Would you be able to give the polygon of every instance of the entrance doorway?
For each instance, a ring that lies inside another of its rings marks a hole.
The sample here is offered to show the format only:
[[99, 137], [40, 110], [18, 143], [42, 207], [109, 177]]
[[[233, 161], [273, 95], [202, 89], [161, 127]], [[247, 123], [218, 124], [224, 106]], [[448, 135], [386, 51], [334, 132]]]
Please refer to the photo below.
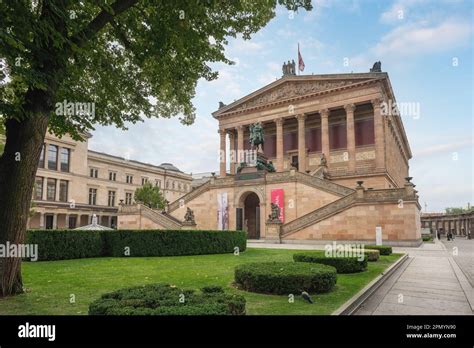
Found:
[[258, 195], [252, 192], [245, 197], [244, 204], [244, 227], [247, 231], [249, 239], [260, 239], [260, 201]]

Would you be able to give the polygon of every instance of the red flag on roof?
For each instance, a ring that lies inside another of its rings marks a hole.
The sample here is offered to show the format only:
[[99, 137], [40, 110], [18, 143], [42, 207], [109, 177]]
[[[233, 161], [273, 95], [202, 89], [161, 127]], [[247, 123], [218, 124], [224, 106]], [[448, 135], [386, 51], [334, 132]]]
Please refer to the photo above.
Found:
[[300, 52], [299, 43], [298, 44], [298, 67], [300, 72], [304, 71], [305, 66], [302, 56]]

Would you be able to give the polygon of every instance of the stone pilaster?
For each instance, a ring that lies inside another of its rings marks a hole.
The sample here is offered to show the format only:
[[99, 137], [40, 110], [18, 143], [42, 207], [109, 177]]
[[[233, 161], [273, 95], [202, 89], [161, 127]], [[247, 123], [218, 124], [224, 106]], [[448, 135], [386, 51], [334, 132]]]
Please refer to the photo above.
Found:
[[349, 104], [344, 106], [346, 113], [346, 120], [347, 140], [348, 162], [348, 172], [355, 172], [355, 135], [354, 120], [354, 116], [355, 104]]
[[284, 157], [283, 150], [284, 152], [283, 139], [283, 118], [279, 118], [275, 120], [276, 126], [276, 153], [277, 159], [276, 168], [277, 172], [282, 172], [284, 169]]
[[237, 153], [238, 151], [237, 161], [239, 164], [244, 161], [244, 157], [243, 153], [244, 149], [244, 126], [239, 126], [235, 129], [237, 129]]
[[381, 113], [381, 99], [375, 99], [371, 101], [373, 107], [374, 117], [374, 122], [375, 144], [375, 157], [376, 169], [385, 169], [385, 150], [384, 127], [384, 123], [383, 116]]
[[328, 108], [320, 111], [321, 121], [321, 134], [322, 148], [322, 152], [325, 156], [327, 160], [327, 164], [328, 168], [330, 166], [329, 147], [329, 127], [328, 122], [329, 112]]
[[229, 133], [230, 153], [230, 174], [233, 175], [235, 174], [236, 170], [236, 165], [237, 159], [235, 145], [235, 135], [233, 130], [232, 129]]
[[220, 151], [219, 155], [220, 167], [220, 176], [225, 178], [226, 174], [226, 132], [223, 128], [219, 130], [220, 140]]
[[305, 139], [305, 121], [306, 115], [304, 114], [299, 114], [298, 116], [297, 114], [298, 126], [298, 171], [304, 173], [306, 172], [306, 161], [307, 159]]
[[41, 212], [42, 213], [38, 213], [40, 214], [40, 218], [39, 227], [41, 229], [45, 229], [45, 214]]

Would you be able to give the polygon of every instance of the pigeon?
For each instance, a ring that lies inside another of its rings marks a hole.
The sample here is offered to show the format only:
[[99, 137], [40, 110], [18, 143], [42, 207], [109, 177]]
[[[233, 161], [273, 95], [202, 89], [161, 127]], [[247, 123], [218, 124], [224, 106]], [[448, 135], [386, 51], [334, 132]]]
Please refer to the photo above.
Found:
[[312, 304], [313, 302], [312, 298], [311, 297], [307, 292], [303, 291], [302, 291], [301, 295], [303, 298], [303, 299], [307, 301], [307, 302]]

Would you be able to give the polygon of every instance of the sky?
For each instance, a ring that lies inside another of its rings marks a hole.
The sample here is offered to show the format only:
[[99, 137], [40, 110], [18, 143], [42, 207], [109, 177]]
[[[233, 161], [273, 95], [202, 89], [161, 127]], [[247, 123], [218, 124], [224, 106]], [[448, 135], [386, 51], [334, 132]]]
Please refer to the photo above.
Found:
[[226, 49], [226, 56], [234, 61], [236, 65], [212, 64], [212, 68], [219, 72], [219, 79], [210, 82], [200, 79], [193, 102], [196, 108], [196, 120], [192, 126], [182, 126], [177, 117], [170, 119], [147, 119], [142, 123], [131, 125], [124, 131], [109, 127], [97, 127], [89, 144], [90, 149], [153, 164], [171, 162], [186, 173], [219, 172], [218, 151], [219, 147], [218, 124], [211, 114], [218, 108], [219, 101], [228, 104], [280, 78], [282, 62], [293, 59], [297, 62], [297, 48], [298, 42], [306, 67], [303, 74], [368, 72], [375, 61], [382, 61], [382, 71], [388, 72], [398, 103], [419, 106], [419, 114], [401, 115], [413, 155], [410, 161], [410, 174], [419, 193], [423, 212], [443, 211], [447, 207], [467, 206], [468, 202], [474, 205], [473, 182], [474, 161], [473, 152], [474, 139], [473, 120], [473, 0], [399, 0], [391, 1], [369, 0], [313, 0], [313, 10], [294, 13], [279, 7], [275, 18], [249, 40], [231, 39]]

